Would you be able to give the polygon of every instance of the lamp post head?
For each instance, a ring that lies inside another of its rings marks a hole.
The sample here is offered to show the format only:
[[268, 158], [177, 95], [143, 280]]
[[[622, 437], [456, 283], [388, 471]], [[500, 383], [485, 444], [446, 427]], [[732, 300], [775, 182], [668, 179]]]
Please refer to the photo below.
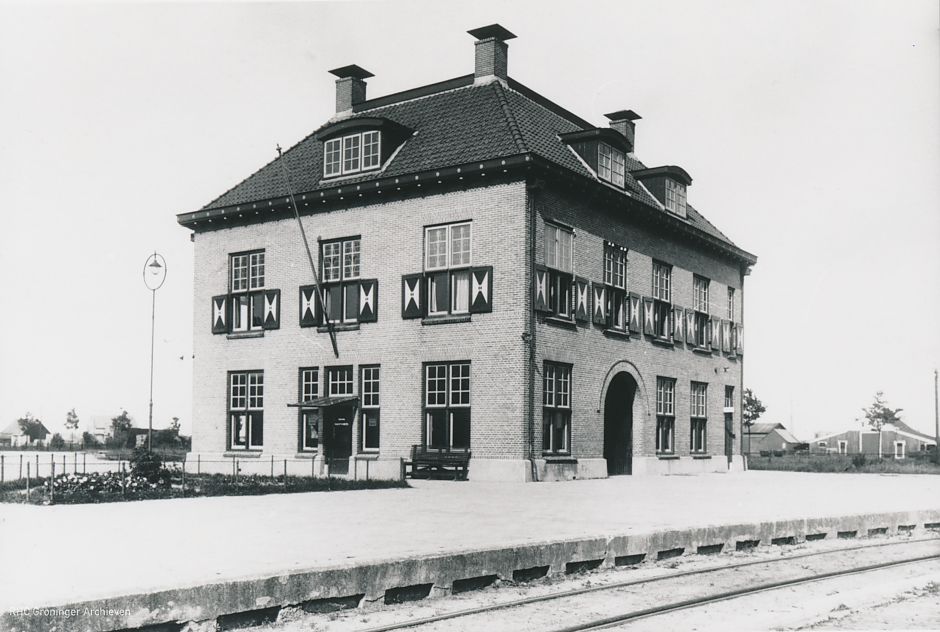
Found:
[[159, 254], [155, 252], [147, 258], [144, 268], [143, 275], [145, 284], [148, 289], [155, 291], [163, 285], [166, 275], [166, 263], [164, 258]]

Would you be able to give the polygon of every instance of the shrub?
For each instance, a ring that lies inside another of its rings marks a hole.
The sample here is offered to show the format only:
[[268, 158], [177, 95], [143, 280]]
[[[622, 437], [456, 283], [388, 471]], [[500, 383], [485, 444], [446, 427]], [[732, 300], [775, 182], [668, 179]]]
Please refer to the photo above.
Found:
[[65, 446], [65, 442], [63, 437], [59, 433], [55, 433], [50, 441], [50, 448], [56, 450], [62, 450]]
[[170, 482], [170, 473], [166, 468], [162, 459], [158, 453], [148, 451], [145, 447], [142, 446], [135, 449], [130, 461], [131, 475], [137, 477], [141, 477], [152, 483], [157, 483], [163, 486], [168, 486]]
[[865, 467], [867, 460], [865, 454], [857, 454], [852, 457], [852, 464], [856, 469], [860, 469]]

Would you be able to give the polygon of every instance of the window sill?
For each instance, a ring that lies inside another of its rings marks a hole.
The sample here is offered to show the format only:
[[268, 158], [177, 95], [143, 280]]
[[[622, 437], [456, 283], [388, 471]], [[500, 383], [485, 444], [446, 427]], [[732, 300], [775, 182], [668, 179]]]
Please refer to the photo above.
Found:
[[674, 342], [670, 339], [657, 336], [653, 336], [651, 339], [652, 343], [660, 346], [672, 348], [675, 346]]
[[711, 455], [705, 454], [694, 454], [693, 453], [692, 458], [698, 460], [705, 460], [710, 459], [713, 457]]
[[233, 340], [234, 339], [259, 338], [264, 336], [264, 330], [256, 331], [235, 332], [227, 334], [227, 339]]
[[550, 325], [568, 329], [575, 330], [577, 326], [575, 319], [568, 319], [561, 317], [549, 315], [545, 319], [545, 323]]
[[659, 460], [679, 460], [679, 455], [673, 454], [661, 453], [656, 455]]
[[712, 356], [712, 351], [704, 347], [696, 346], [691, 347], [693, 352], [703, 355]]
[[[360, 327], [359, 323], [336, 323], [332, 325], [333, 332], [352, 331], [359, 330]], [[326, 326], [318, 326], [316, 330], [320, 333], [326, 333], [330, 331], [330, 327]]]
[[227, 458], [260, 458], [262, 455], [261, 449], [253, 449], [249, 450], [235, 450], [237, 451], [230, 450], [223, 453], [223, 456]]
[[553, 464], [577, 464], [579, 459], [566, 455], [556, 454], [552, 454], [543, 454], [542, 458], [546, 461], [546, 465]]
[[319, 451], [311, 450], [307, 451], [298, 452], [295, 456], [296, 458], [307, 459], [311, 459], [315, 458], [319, 455]]
[[447, 324], [471, 322], [471, 314], [455, 314], [457, 315], [447, 314], [449, 315], [429, 316], [422, 318], [422, 325], [432, 325]]
[[629, 340], [631, 336], [629, 332], [616, 329], [611, 329], [609, 328], [604, 330], [604, 334], [613, 337], [621, 338]]
[[374, 461], [379, 459], [379, 451], [375, 450], [356, 454], [352, 457], [358, 461]]

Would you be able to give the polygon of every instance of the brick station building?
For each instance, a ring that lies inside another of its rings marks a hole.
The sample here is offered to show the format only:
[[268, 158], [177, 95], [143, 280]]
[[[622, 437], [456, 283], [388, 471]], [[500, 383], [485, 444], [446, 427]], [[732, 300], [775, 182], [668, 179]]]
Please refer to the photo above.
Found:
[[[336, 115], [282, 155], [199, 210], [178, 215], [179, 223], [192, 231], [195, 255], [193, 452], [204, 458], [289, 459], [307, 472], [361, 475], [396, 477], [415, 443], [434, 449], [471, 452], [471, 480], [546, 480], [628, 474], [724, 471], [740, 465], [743, 281], [757, 258], [738, 247], [686, 201], [691, 176], [679, 166], [644, 166], [635, 154], [635, 113], [627, 109], [608, 114], [609, 125], [595, 126], [507, 76], [508, 30], [493, 24], [470, 32], [476, 39], [474, 73], [375, 99], [365, 97], [369, 72], [355, 65], [336, 69]], [[288, 190], [288, 178], [320, 278], [320, 301]]]

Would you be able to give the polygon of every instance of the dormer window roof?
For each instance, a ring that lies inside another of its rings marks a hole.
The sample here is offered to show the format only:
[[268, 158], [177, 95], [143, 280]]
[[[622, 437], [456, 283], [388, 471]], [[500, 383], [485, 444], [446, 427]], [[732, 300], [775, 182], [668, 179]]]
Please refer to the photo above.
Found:
[[373, 117], [359, 117], [340, 121], [321, 128], [314, 136], [323, 143], [323, 177], [328, 178], [361, 173], [380, 169], [385, 162], [412, 132], [408, 128], [388, 119]]
[[618, 132], [610, 128], [595, 128], [560, 135], [561, 140], [569, 145], [596, 174], [598, 178], [620, 188], [625, 187], [625, 155], [629, 148], [626, 138]]
[[693, 180], [685, 170], [678, 166], [670, 165], [631, 171], [631, 175], [644, 184], [668, 211], [682, 217], [687, 217], [687, 188]]

